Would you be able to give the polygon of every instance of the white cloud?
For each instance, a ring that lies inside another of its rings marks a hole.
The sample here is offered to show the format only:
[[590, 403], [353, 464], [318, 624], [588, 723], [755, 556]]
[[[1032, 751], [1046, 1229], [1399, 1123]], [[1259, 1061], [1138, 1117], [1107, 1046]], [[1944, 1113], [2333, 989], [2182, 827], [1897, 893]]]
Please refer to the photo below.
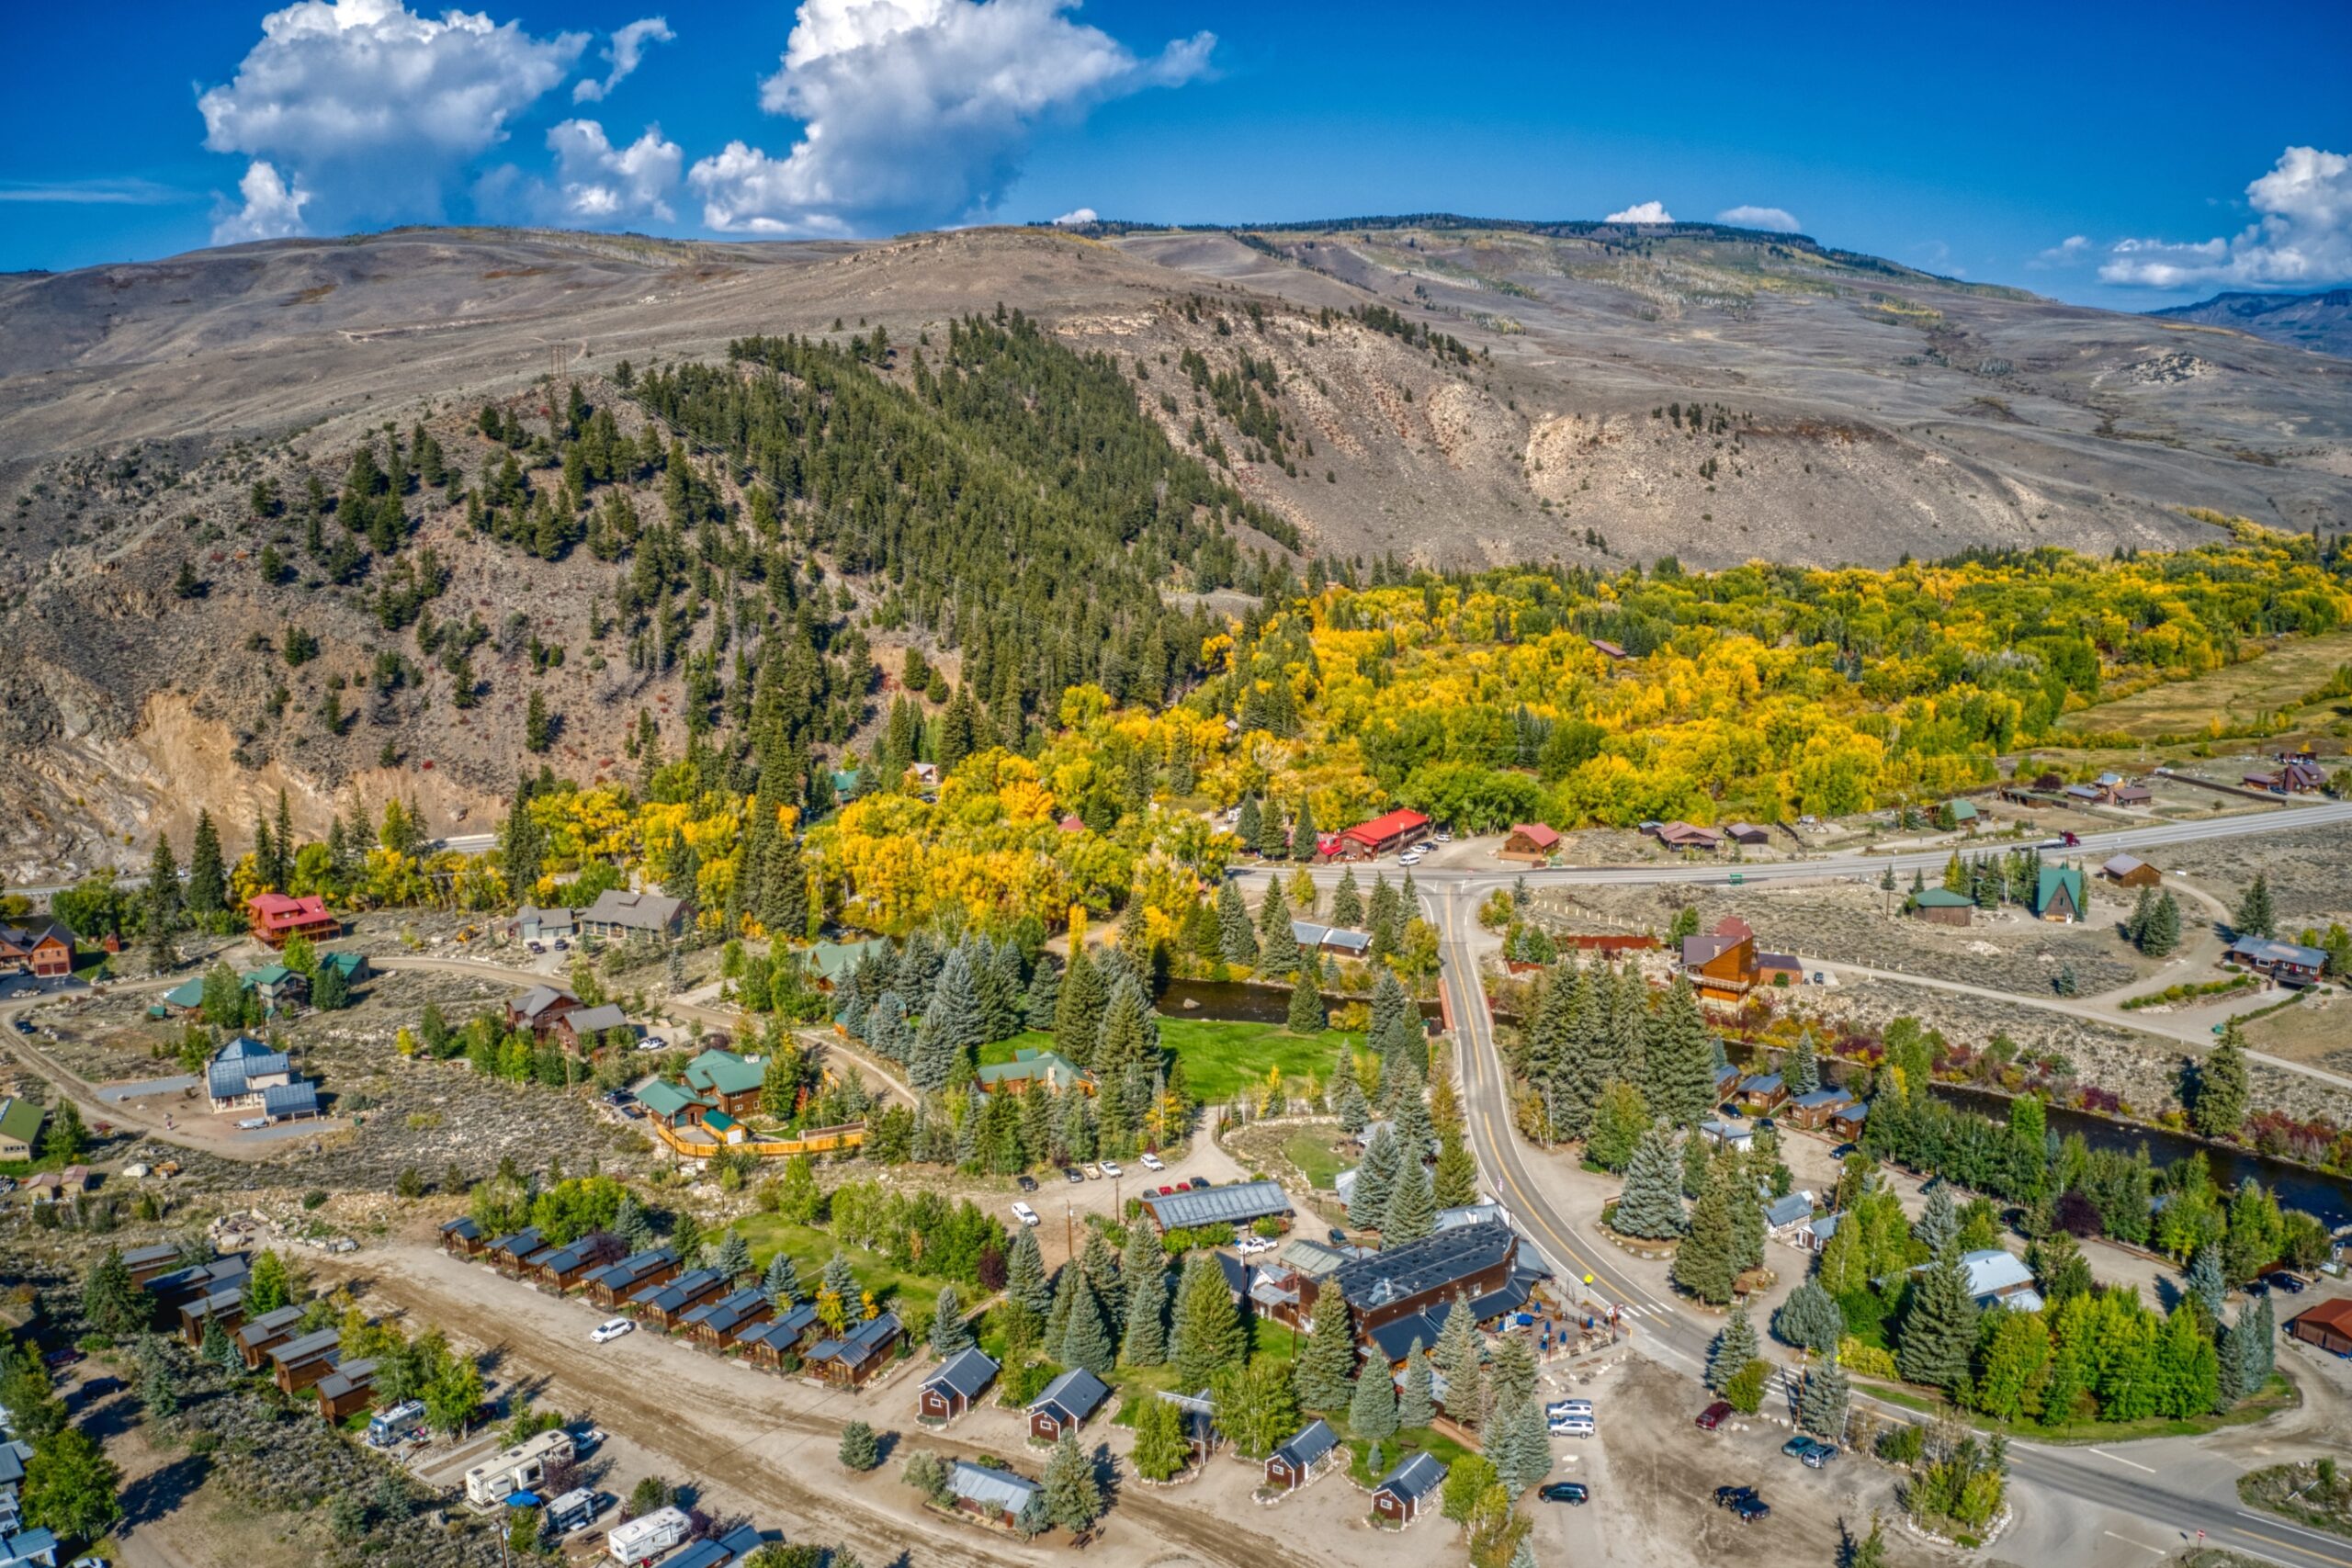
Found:
[[1639, 203], [1622, 210], [1609, 214], [1604, 220], [1611, 223], [1650, 224], [1672, 223], [1675, 220], [1660, 201], [1653, 199]]
[[604, 53], [612, 69], [604, 80], [587, 79], [575, 84], [572, 96], [574, 103], [600, 101], [638, 68], [649, 45], [675, 39], [664, 17], [655, 17], [630, 22], [614, 33]]
[[2105, 283], [2169, 288], [2218, 285], [2231, 287], [2314, 287], [2352, 279], [2352, 157], [2309, 147], [2288, 147], [2269, 172], [2249, 183], [2245, 194], [2256, 218], [2233, 236], [2196, 242], [2126, 239], [2112, 246], [2098, 276]]
[[1718, 222], [1743, 228], [1789, 233], [1796, 232], [1802, 228], [1799, 220], [1784, 209], [1741, 204], [1720, 212], [1715, 216]]
[[2083, 235], [2072, 235], [2059, 244], [2041, 251], [2029, 265], [2038, 268], [2065, 267], [2079, 265], [2088, 258], [2092, 246], [2087, 237]]
[[1080, 207], [1057, 218], [1053, 221], [1057, 227], [1076, 227], [1089, 225], [1097, 222], [1100, 215], [1091, 207]]
[[535, 39], [514, 22], [494, 23], [483, 14], [452, 10], [435, 20], [417, 16], [396, 0], [300, 0], [263, 18], [263, 38], [243, 59], [232, 82], [206, 91], [198, 100], [211, 151], [251, 154], [287, 195], [280, 209], [247, 206], [266, 220], [347, 226], [371, 220], [439, 217], [447, 189], [474, 158], [506, 137], [508, 122], [564, 80], [589, 39], [584, 33]]
[[217, 245], [280, 238], [303, 232], [301, 211], [311, 197], [298, 182], [290, 185], [269, 162], [257, 160], [251, 164], [238, 188], [243, 203], [240, 209], [222, 212], [214, 224], [212, 239]]
[[190, 193], [136, 177], [39, 182], [18, 182], [0, 185], [0, 202], [80, 205], [160, 205], [190, 198]]
[[599, 123], [578, 118], [563, 121], [549, 132], [548, 141], [557, 158], [556, 196], [559, 216], [599, 222], [639, 219], [671, 221], [674, 216], [667, 199], [678, 187], [684, 162], [680, 146], [663, 139], [658, 126], [649, 126], [636, 142], [616, 151]]
[[739, 141], [693, 166], [687, 181], [703, 197], [705, 224], [717, 230], [775, 233], [831, 233], [859, 227], [906, 227], [968, 218], [990, 209], [1014, 178], [1032, 134], [1042, 122], [1152, 86], [1181, 85], [1204, 73], [1215, 38], [1206, 33], [1170, 42], [1156, 55], [1140, 59], [1112, 37], [1067, 17], [1072, 0], [803, 0], [778, 70], [762, 83], [762, 107], [801, 122], [799, 141], [781, 158]]

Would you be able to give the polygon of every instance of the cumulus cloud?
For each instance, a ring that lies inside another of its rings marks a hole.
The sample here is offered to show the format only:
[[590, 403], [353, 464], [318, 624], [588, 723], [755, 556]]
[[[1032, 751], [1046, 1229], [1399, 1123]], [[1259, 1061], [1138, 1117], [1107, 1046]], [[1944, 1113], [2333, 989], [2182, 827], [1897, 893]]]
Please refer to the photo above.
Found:
[[680, 183], [684, 159], [680, 145], [663, 139], [658, 126], [649, 126], [637, 141], [625, 148], [614, 149], [600, 123], [576, 118], [560, 123], [547, 138], [557, 158], [556, 193], [560, 216], [593, 221], [647, 219], [666, 222], [675, 217], [667, 201]]
[[803, 0], [777, 72], [762, 82], [762, 107], [801, 123], [799, 140], [780, 158], [739, 140], [693, 165], [687, 180], [704, 201], [704, 223], [717, 230], [769, 233], [831, 233], [859, 227], [913, 226], [976, 215], [993, 205], [1014, 178], [1032, 135], [1040, 124], [1148, 87], [1181, 85], [1204, 73], [1215, 39], [1205, 32], [1169, 43], [1158, 54], [1141, 59], [1109, 35], [1069, 17], [1071, 0]]
[[1654, 199], [1642, 202], [1608, 215], [1604, 221], [1613, 223], [1649, 224], [1672, 223], [1674, 220], [1662, 202]]
[[630, 22], [614, 33], [603, 54], [612, 67], [604, 80], [587, 79], [576, 84], [572, 94], [574, 103], [600, 101], [639, 66], [646, 50], [651, 43], [672, 41], [675, 37], [663, 17], [654, 17]]
[[2249, 183], [2245, 193], [2256, 219], [2234, 235], [2193, 242], [2130, 238], [2113, 244], [2098, 276], [2105, 283], [2166, 288], [2210, 286], [2253, 288], [2315, 287], [2352, 279], [2352, 157], [2309, 147], [2289, 147], [2271, 170]]
[[2056, 245], [2040, 252], [2030, 265], [2039, 268], [2064, 267], [2079, 265], [2088, 258], [2093, 246], [2086, 236], [2072, 235]]
[[1795, 216], [1783, 209], [1741, 204], [1720, 212], [1715, 216], [1718, 222], [1743, 228], [1780, 232], [1793, 233], [1800, 230], [1801, 224]]
[[473, 159], [506, 137], [508, 122], [564, 80], [588, 40], [586, 33], [541, 39], [478, 13], [450, 10], [436, 20], [415, 15], [396, 0], [300, 0], [263, 18], [263, 37], [243, 61], [232, 82], [206, 91], [199, 99], [211, 151], [249, 154], [255, 161], [242, 185], [248, 209], [224, 222], [232, 230], [250, 221], [347, 226], [372, 220], [437, 218], [447, 188]]
[[1091, 207], [1080, 207], [1055, 219], [1054, 225], [1063, 227], [1079, 227], [1095, 223], [1100, 216]]
[[223, 210], [215, 222], [212, 236], [216, 245], [279, 238], [302, 233], [301, 209], [311, 199], [311, 194], [297, 184], [289, 184], [268, 161], [256, 161], [251, 164], [238, 186], [243, 206], [235, 210]]

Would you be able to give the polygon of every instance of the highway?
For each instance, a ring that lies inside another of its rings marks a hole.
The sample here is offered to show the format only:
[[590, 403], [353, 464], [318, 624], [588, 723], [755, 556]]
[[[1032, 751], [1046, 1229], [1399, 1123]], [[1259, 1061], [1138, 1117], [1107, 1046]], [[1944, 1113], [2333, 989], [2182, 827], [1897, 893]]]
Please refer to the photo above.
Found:
[[[1442, 936], [1442, 983], [1454, 1026], [1464, 1109], [1472, 1147], [1492, 1194], [1509, 1209], [1564, 1285], [1581, 1281], [1588, 1294], [1624, 1308], [1645, 1352], [1697, 1378], [1716, 1325], [1643, 1286], [1620, 1269], [1606, 1244], [1578, 1237], [1529, 1167], [1510, 1114], [1508, 1073], [1499, 1055], [1471, 942], [1479, 892], [1500, 878], [1461, 877], [1422, 894], [1423, 911]], [[2206, 1542], [2297, 1568], [2352, 1568], [2352, 1546], [2243, 1511], [2234, 1496], [2198, 1496], [2164, 1483], [2153, 1468], [2089, 1450], [2014, 1444], [2010, 1455], [2012, 1478], [2045, 1492], [2111, 1508], [2150, 1528], [2178, 1530], [2184, 1540], [2202, 1530]], [[1875, 1401], [1865, 1401], [1890, 1418], [1915, 1419], [1916, 1414]], [[2217, 1472], [2214, 1476], [2226, 1493], [2235, 1478]]]

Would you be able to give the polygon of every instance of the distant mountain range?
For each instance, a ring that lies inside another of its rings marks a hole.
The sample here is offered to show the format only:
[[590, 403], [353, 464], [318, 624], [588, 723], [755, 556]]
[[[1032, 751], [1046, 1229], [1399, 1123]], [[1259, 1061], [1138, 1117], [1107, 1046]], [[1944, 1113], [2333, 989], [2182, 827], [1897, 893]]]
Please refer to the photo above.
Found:
[[2352, 288], [2300, 295], [2227, 292], [2200, 302], [2149, 312], [2159, 317], [2235, 328], [2268, 340], [2330, 355], [2352, 356]]

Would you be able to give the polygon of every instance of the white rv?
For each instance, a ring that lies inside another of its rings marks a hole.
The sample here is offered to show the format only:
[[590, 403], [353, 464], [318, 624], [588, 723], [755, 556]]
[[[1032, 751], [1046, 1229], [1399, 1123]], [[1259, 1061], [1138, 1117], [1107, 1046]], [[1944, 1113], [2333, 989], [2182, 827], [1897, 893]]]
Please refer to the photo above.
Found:
[[559, 1429], [544, 1433], [516, 1447], [503, 1451], [467, 1472], [465, 1482], [468, 1505], [479, 1512], [498, 1507], [513, 1491], [539, 1488], [550, 1461], [570, 1461], [574, 1455], [573, 1438], [568, 1432]]
[[626, 1568], [640, 1568], [685, 1540], [691, 1526], [685, 1514], [674, 1506], [666, 1506], [651, 1514], [616, 1525], [607, 1536], [610, 1561]]

